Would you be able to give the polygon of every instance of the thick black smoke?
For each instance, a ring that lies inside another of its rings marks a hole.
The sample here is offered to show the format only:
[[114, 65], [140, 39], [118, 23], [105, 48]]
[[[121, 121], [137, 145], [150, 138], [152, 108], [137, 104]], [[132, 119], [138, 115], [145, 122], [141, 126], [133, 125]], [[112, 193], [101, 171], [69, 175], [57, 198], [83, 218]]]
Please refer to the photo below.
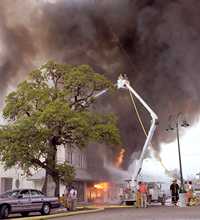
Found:
[[[199, 25], [200, 15], [200, 0], [114, 0], [72, 0], [67, 1], [61, 0], [54, 1], [40, 0], [36, 1], [28, 0], [24, 1], [0, 0], [0, 75], [1, 103], [9, 86], [15, 86], [33, 67], [41, 64], [50, 59], [70, 63], [87, 63], [91, 65], [98, 71], [106, 75], [115, 82], [120, 73], [126, 73], [133, 86], [158, 114], [160, 122], [153, 145], [158, 149], [161, 142], [171, 141], [173, 137], [164, 132], [169, 114], [183, 112], [191, 122], [195, 122], [199, 114], [200, 100], [199, 96], [200, 86], [200, 78], [199, 74], [200, 66], [199, 58], [200, 54], [200, 29]], [[106, 98], [107, 110], [116, 112], [119, 116], [119, 122], [126, 151], [126, 158], [124, 166], [128, 164], [131, 153], [140, 149], [144, 141], [144, 136], [136, 118], [134, 111], [127, 93], [118, 92], [116, 96], [111, 98]], [[148, 113], [142, 110], [141, 115], [147, 128], [150, 120]], [[138, 106], [141, 110], [140, 103]]]

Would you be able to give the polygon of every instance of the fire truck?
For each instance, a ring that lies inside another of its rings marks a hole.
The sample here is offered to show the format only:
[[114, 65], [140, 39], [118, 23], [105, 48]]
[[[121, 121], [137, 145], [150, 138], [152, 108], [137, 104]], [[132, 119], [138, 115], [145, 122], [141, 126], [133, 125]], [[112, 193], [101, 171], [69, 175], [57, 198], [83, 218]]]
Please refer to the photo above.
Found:
[[160, 205], [165, 205], [166, 199], [166, 195], [164, 191], [162, 189], [162, 183], [160, 182], [149, 182], [147, 183], [148, 189], [148, 194], [147, 198], [148, 204], [155, 203], [153, 202], [160, 203], [162, 204]]
[[[161, 205], [165, 205], [166, 201], [166, 195], [163, 189], [162, 188], [162, 183], [156, 182], [147, 182], [146, 185], [147, 183], [148, 192], [147, 197], [147, 201], [149, 205], [153, 203], [160, 203]], [[136, 201], [136, 195], [134, 189], [130, 184], [131, 180], [127, 180], [124, 182], [126, 182], [124, 186], [123, 187], [123, 194], [122, 194], [120, 199], [121, 199], [120, 203], [126, 205], [134, 205], [134, 204]], [[127, 182], [129, 182], [128, 184], [127, 186]]]

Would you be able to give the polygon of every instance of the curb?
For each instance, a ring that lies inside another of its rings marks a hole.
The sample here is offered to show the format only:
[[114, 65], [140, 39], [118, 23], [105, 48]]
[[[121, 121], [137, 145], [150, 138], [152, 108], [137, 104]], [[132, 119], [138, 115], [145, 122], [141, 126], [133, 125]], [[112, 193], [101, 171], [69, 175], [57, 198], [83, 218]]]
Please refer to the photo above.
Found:
[[87, 210], [72, 212], [68, 212], [55, 214], [43, 216], [37, 216], [21, 218], [13, 218], [10, 220], [42, 220], [58, 218], [62, 217], [73, 216], [82, 214], [86, 214], [99, 212], [103, 211], [107, 209], [111, 209], [128, 208], [135, 208], [132, 206], [124, 206], [116, 205], [112, 205], [110, 206], [104, 206], [97, 208], [99, 207], [89, 206], [86, 207], [90, 209], [91, 210]]
[[104, 209], [112, 209], [125, 208], [136, 208], [134, 206], [122, 205], [113, 205], [109, 206], [105, 206]]
[[85, 214], [99, 212], [104, 210], [104, 208], [96, 208], [92, 210], [86, 210], [74, 212], [70, 212], [55, 214], [43, 216], [26, 217], [24, 218], [12, 218], [12, 220], [40, 220], [51, 219], [60, 217], [75, 216], [73, 215]]

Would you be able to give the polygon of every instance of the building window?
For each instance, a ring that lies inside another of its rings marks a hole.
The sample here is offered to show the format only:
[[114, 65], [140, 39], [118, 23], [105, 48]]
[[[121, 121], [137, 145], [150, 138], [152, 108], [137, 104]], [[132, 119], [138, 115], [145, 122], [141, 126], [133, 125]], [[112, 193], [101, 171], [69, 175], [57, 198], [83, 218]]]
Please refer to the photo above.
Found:
[[71, 165], [72, 165], [77, 168], [85, 168], [87, 167], [86, 162], [86, 153], [85, 151], [80, 149], [76, 147], [74, 147], [66, 146], [65, 149], [65, 158], [66, 162], [67, 162]]
[[82, 168], [81, 163], [81, 151], [79, 154], [78, 160], [78, 164], [79, 168]]
[[66, 158], [68, 163], [71, 164], [73, 163], [73, 152], [72, 147], [67, 147], [66, 149], [67, 157]]
[[86, 163], [85, 158], [85, 152], [80, 150], [79, 153], [79, 164], [78, 164], [80, 168], [86, 168], [85, 161]]
[[86, 155], [85, 151], [82, 156], [82, 167], [86, 169], [87, 167]]
[[84, 154], [82, 152], [81, 155], [81, 159], [80, 157], [81, 163], [81, 168], [84, 168], [83, 159]]

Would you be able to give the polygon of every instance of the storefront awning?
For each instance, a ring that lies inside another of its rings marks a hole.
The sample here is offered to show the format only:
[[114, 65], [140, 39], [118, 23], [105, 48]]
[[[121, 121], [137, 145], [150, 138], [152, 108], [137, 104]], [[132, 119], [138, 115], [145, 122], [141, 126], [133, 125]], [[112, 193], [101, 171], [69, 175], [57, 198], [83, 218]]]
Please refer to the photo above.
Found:
[[[87, 170], [83, 169], [76, 169], [76, 173], [75, 180], [80, 181], [92, 181], [93, 179], [90, 174], [89, 174]], [[27, 178], [27, 180], [32, 181], [36, 181], [43, 180], [45, 177], [45, 170], [43, 169], [41, 169], [39, 170], [31, 176]]]

